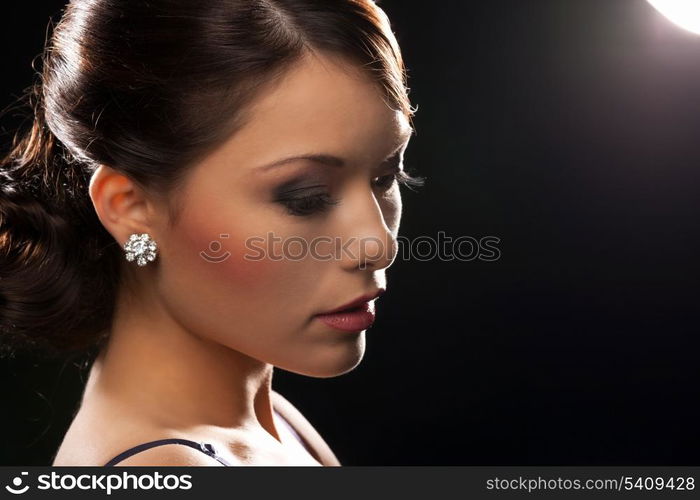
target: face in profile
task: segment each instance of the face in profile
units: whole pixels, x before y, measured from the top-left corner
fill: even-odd
[[[164,223],[152,229],[160,251],[156,283],[158,294],[175,321],[194,334],[250,357],[296,373],[320,377],[336,376],[352,369],[363,359],[366,331],[344,332],[319,321],[314,315],[335,309],[361,296],[388,287],[385,274],[397,254],[396,241],[402,209],[399,186],[395,179],[412,130],[404,113],[389,108],[379,88],[354,66],[317,54],[304,59],[255,99],[248,123],[190,170],[181,194],[181,215],[173,226]],[[271,165],[286,158],[311,154],[322,155],[325,160],[299,159]]]

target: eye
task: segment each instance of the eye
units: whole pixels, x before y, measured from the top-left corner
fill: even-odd
[[[394,173],[378,177],[374,185],[385,190],[390,189],[394,184],[396,182],[401,185],[409,187],[418,187],[423,186],[426,178],[420,177],[414,177],[403,170],[396,170]]]
[[[319,193],[319,194],[303,196],[291,198],[285,198],[279,199],[276,201],[286,208],[289,215],[296,216],[308,216],[326,211],[330,207],[339,203],[339,201],[333,199],[326,193]]]
[[[374,184],[374,185],[383,189],[387,190],[398,180],[397,173],[390,174],[378,177]]]

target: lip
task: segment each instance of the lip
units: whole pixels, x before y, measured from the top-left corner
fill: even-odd
[[[337,313],[342,312],[347,312],[346,310],[350,309],[354,309],[377,298],[382,295],[385,291],[385,289],[381,288],[376,291],[372,293],[366,294],[355,299],[339,307],[332,310],[319,313],[319,315],[324,315]]]
[[[315,315],[315,318],[326,324],[326,325],[339,330],[349,332],[356,332],[365,330],[373,324],[375,319],[375,309],[373,300],[380,296],[385,290],[380,288],[377,292],[364,295],[342,306],[331,311]]]

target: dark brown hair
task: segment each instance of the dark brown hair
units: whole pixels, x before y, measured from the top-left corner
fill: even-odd
[[[387,103],[411,118],[415,111],[410,104],[403,60],[386,14],[371,0],[73,0],[66,6],[41,55],[42,69],[23,98],[33,114],[31,126],[15,135],[10,151],[0,161],[0,342],[4,356],[21,349],[38,350],[45,354],[77,353],[104,341],[112,319],[123,256],[122,248],[100,223],[88,194],[89,177],[101,163],[127,175],[139,186],[168,201],[172,219],[178,218],[177,192],[190,165],[246,123],[246,108],[265,85],[273,83],[309,50],[335,55],[365,71],[379,87]]]

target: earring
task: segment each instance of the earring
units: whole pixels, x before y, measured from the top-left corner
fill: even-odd
[[[152,239],[148,233],[139,234],[133,233],[124,245],[125,255],[127,261],[131,262],[136,259],[138,266],[144,266],[149,262],[155,261],[157,249],[156,242]]]

